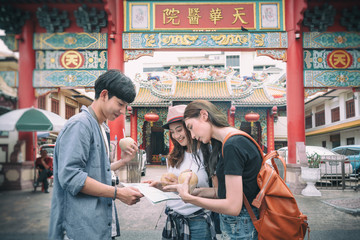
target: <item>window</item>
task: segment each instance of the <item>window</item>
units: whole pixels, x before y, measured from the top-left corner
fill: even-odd
[[[312,128],[312,115],[309,115],[305,117],[305,128],[307,129]]]
[[[253,69],[255,71],[262,71],[263,70],[263,66],[254,66]]]
[[[346,139],[347,145],[354,145],[355,144],[355,140],[353,136],[352,138],[348,138]]]
[[[46,96],[39,96],[38,99],[38,108],[40,109],[44,109],[45,111],[46,107]]]
[[[226,56],[226,66],[229,67],[229,66],[234,67],[239,67],[240,61],[240,60],[239,56],[233,55],[235,56]]]
[[[75,108],[71,106],[67,105],[65,107],[65,118],[68,119],[72,117],[74,114],[75,116]]]
[[[352,149],[346,149],[345,153],[343,154],[347,156],[359,155],[360,154],[360,150]]]
[[[340,114],[339,107],[332,109],[331,110],[331,121],[334,122],[339,121],[340,119]]]
[[[324,110],[316,113],[315,114],[315,126],[320,126],[325,124],[325,112]]]
[[[59,101],[55,99],[52,99],[51,102],[51,112],[58,114],[59,114]]]
[[[354,117],[355,116],[355,112],[354,99],[352,99],[347,101],[346,102],[346,118]]]
[[[322,147],[326,148],[326,141],[322,141]]]
[[[332,143],[332,148],[334,148],[340,146],[340,134],[335,134],[337,135],[330,135],[330,140]]]

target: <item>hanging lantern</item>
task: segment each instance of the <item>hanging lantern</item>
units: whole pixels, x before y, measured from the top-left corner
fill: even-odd
[[[254,122],[257,122],[259,120],[260,116],[258,113],[254,113],[252,110],[251,112],[246,114],[245,117],[245,119],[246,121],[251,123],[251,134],[253,134],[253,128]]]
[[[277,106],[273,106],[271,111],[271,115],[274,117],[274,122],[277,122],[278,118],[278,110]]]
[[[130,116],[132,113],[132,107],[131,106],[127,106],[127,111]]]
[[[146,114],[145,115],[144,117],[146,121],[150,122],[151,128],[153,125],[153,123],[158,121],[159,119],[159,115],[158,115],[155,113],[151,112]]]
[[[233,104],[230,108],[230,115],[233,116],[235,115],[236,108]]]
[[[278,106],[273,106],[272,108],[271,115],[277,115],[278,108],[276,107]]]

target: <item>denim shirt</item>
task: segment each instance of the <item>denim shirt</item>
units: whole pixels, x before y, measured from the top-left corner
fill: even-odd
[[[104,184],[111,185],[111,178],[110,163],[106,151],[106,147],[102,137],[100,128],[97,122],[84,105],[80,113],[69,119],[57,138],[54,154],[54,183],[50,218],[49,235],[49,239],[62,239],[65,231],[68,238],[76,240],[88,240],[111,239],[112,205],[112,198],[98,197],[88,195],[80,192],[84,185],[87,177],[92,178]]]

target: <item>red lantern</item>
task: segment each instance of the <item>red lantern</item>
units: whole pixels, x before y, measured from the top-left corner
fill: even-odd
[[[272,109],[271,115],[277,115],[277,110],[278,110],[277,106],[273,106]]]
[[[132,107],[131,106],[127,106],[127,111],[131,116],[132,112]]]
[[[231,116],[235,115],[236,107],[232,105],[230,109],[230,115],[233,115]]]
[[[246,114],[245,116],[245,120],[249,122],[251,122],[252,126],[253,124],[253,123],[259,120],[260,116],[258,113],[254,113],[252,110],[251,112]]]
[[[257,122],[259,120],[260,116],[258,113],[254,113],[252,110],[251,112],[246,114],[245,116],[245,120],[251,123],[251,135],[253,132],[253,126],[254,122]]]
[[[145,115],[144,117],[146,121],[150,122],[151,126],[153,126],[153,123],[158,121],[159,120],[159,116],[155,113],[151,112],[146,114]]]

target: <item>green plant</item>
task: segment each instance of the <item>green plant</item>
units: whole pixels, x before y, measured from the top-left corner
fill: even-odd
[[[315,153],[313,154],[308,154],[307,156],[309,168],[319,168],[319,167],[321,160],[321,156],[319,154]]]

